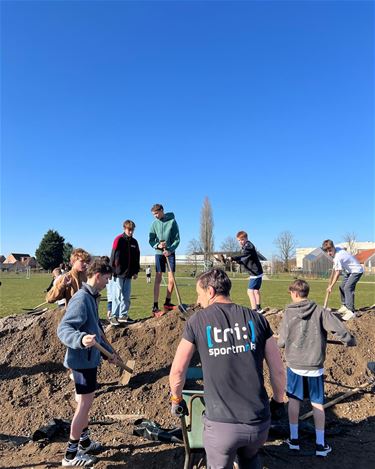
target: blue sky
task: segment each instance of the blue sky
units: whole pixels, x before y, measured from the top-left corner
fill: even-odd
[[[95,254],[108,254],[114,237],[121,232],[123,219],[134,219],[142,254],[153,253],[148,244],[148,230],[152,220],[150,206],[161,202],[167,211],[173,211],[181,228],[181,255],[192,238],[199,238],[200,211],[206,195],[213,207],[215,246],[244,228],[259,250],[269,257],[278,251],[272,242],[282,230],[290,230],[300,246],[317,246],[327,237],[341,242],[345,233],[354,231],[360,241],[374,240],[374,2],[357,1],[220,1],[149,1],[1,1],[2,50],[1,157],[1,253],[18,252],[34,253],[47,229],[55,229],[70,242]]]

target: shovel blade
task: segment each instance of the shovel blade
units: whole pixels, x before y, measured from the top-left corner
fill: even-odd
[[[120,384],[123,385],[127,385],[129,382],[131,378],[134,371],[135,365],[135,360],[129,360],[125,363],[125,367],[127,367],[123,369],[123,372],[120,379]]]

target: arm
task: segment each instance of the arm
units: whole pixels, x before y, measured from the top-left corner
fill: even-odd
[[[169,377],[170,387],[172,396],[181,397],[183,387],[185,382],[186,374],[187,369],[191,359],[195,351],[195,345],[183,338],[180,343],[177,349],[172,365]]]
[[[286,311],[285,311],[281,322],[279,328],[279,337],[277,343],[278,347],[283,348],[285,348],[285,344],[287,333],[287,326],[286,315]]]
[[[48,292],[46,296],[46,301],[49,303],[53,303],[56,301],[67,298],[66,297],[66,293],[65,295],[67,284],[68,284],[67,277],[70,274],[65,274],[58,278],[55,283],[52,287]]]
[[[265,359],[270,372],[270,377],[271,385],[273,392],[273,397],[275,401],[279,402],[283,402],[284,398],[284,391],[286,384],[285,372],[279,349],[275,340],[272,336],[266,341],[265,354]]]
[[[87,311],[86,306],[81,299],[72,298],[72,299],[69,303],[65,314],[57,329],[57,334],[61,342],[66,346],[73,349],[79,349],[86,348],[82,341],[84,336],[89,334],[78,329],[86,322],[87,316]]]
[[[327,332],[331,332],[335,333],[336,337],[341,341],[347,346],[355,346],[356,342],[355,337],[351,335],[349,331],[345,328],[342,322],[331,312],[324,309],[322,312],[322,319],[323,327]]]
[[[150,229],[149,236],[149,244],[155,249],[157,249],[159,244],[159,240],[157,236],[154,228],[154,224],[152,224]]]
[[[172,241],[171,245],[167,249],[168,251],[173,253],[177,248],[180,243],[180,240],[179,229],[176,221],[174,220],[171,231],[170,236],[170,240]]]
[[[254,255],[255,249],[254,245],[249,241],[243,246],[241,254],[242,255],[233,257],[231,259],[240,264],[246,265],[249,259],[254,259]]]
[[[341,273],[341,270],[336,270],[333,275],[331,279],[331,281],[328,287],[327,288],[327,292],[331,293],[333,287],[337,281]]]

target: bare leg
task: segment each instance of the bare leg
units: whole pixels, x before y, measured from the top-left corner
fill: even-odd
[[[88,416],[94,397],[94,392],[89,394],[77,395],[76,397],[77,405],[75,413],[71,423],[70,436],[70,440],[79,440],[83,429],[87,427],[89,422]]]
[[[322,404],[312,403],[313,410],[313,414],[314,422],[316,430],[324,430],[325,426],[325,412],[324,408]]]
[[[174,288],[173,276],[172,272],[168,272],[168,283],[166,297],[170,299]]]
[[[254,294],[254,297],[256,305],[260,305],[261,303],[261,298],[260,291],[258,290],[253,290]]]
[[[289,423],[292,424],[298,424],[299,413],[300,409],[300,401],[297,400],[289,397],[288,408],[288,413]]]
[[[248,288],[247,293],[248,294],[250,301],[251,307],[254,311],[256,308],[256,299],[254,293],[255,290],[249,289]]]
[[[154,291],[154,301],[155,303],[158,302],[160,289],[160,286],[162,278],[162,272],[156,272],[155,276]]]

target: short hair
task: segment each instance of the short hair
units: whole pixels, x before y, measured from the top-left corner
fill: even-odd
[[[83,249],[81,248],[77,248],[72,251],[70,259],[70,262],[73,263],[77,260],[82,260],[88,263],[91,261],[91,257],[89,253]]]
[[[151,208],[151,212],[157,211],[164,210],[163,206],[160,204],[154,204]]]
[[[215,290],[216,294],[224,295],[225,296],[229,296],[232,284],[231,285],[231,281],[225,272],[221,269],[213,268],[206,272],[204,272],[198,276],[197,281],[200,287],[206,290],[211,286]]]
[[[289,291],[297,293],[299,297],[304,298],[308,297],[309,292],[310,288],[309,285],[306,281],[300,279],[296,279],[289,287]]]
[[[328,239],[324,241],[323,240],[322,246],[322,250],[326,252],[329,249],[334,248],[334,244],[332,240]]]
[[[89,266],[87,272],[87,277],[89,278],[93,277],[96,273],[98,273],[102,275],[108,274],[112,274],[112,267],[105,260],[101,259],[97,259],[92,262]]]
[[[110,263],[110,258],[108,256],[104,255],[105,256],[100,256],[100,260],[105,262]]]
[[[56,277],[60,275],[61,275],[61,268],[57,267],[58,268],[53,269],[52,273],[54,277]]]
[[[135,223],[131,220],[128,219],[123,222],[123,227],[125,228],[127,228],[125,227],[130,228],[134,230],[136,226]]]
[[[239,231],[236,235],[236,237],[237,239],[246,237],[247,238],[248,236],[246,232],[244,231]]]

